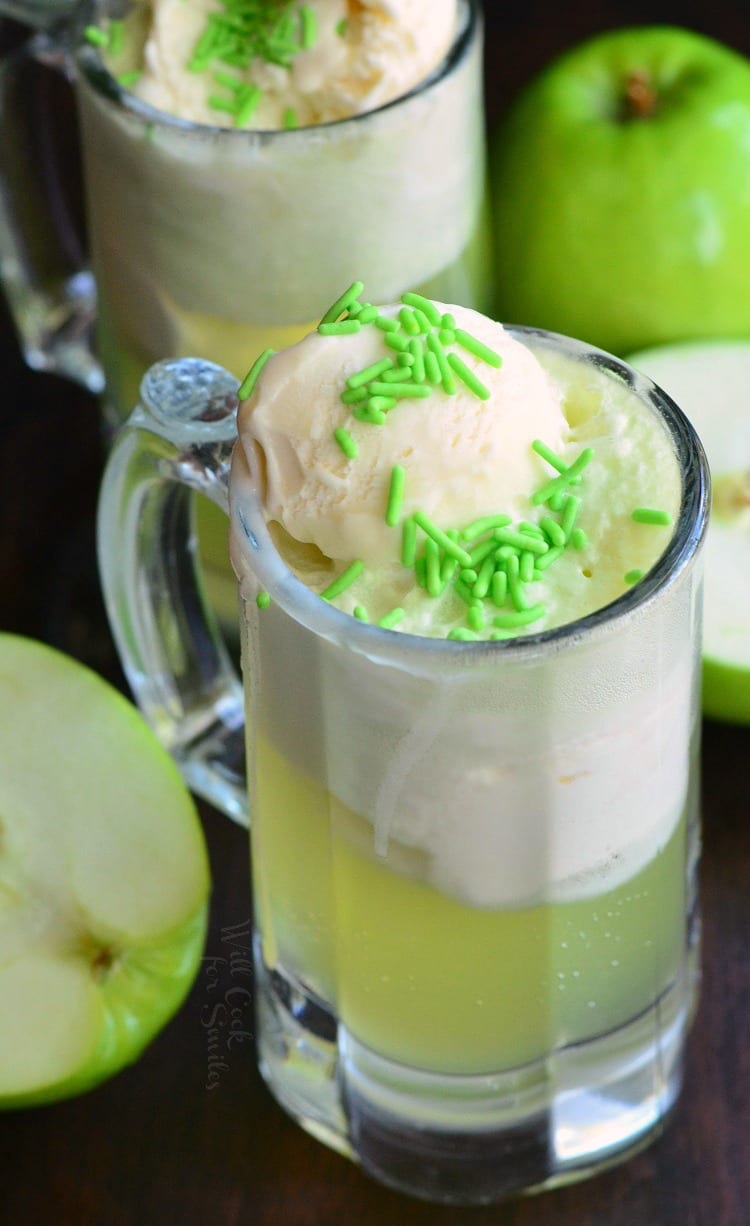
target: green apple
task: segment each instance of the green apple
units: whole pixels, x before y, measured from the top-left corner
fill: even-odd
[[[648,375],[679,404],[691,420],[704,444],[713,476],[712,507],[705,552],[705,580],[703,662],[703,709],[707,715],[732,722],[750,723],[750,340],[693,342],[660,347],[631,355],[628,361]]]
[[[0,633],[0,1097],[3,1107],[26,1106],[73,1095],[90,1088],[136,1058],[181,1004],[198,970],[205,936],[209,871],[204,839],[195,807],[171,760],[132,704],[91,671],[51,648],[22,637]]]
[[[750,336],[750,60],[711,39],[679,28],[653,26],[602,33],[564,55],[527,86],[500,127],[493,153],[497,315],[510,322],[541,326],[579,338],[621,355],[642,347],[691,338]]]

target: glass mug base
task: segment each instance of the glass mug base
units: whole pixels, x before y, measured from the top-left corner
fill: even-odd
[[[697,950],[691,950],[678,976],[646,1011],[610,1033],[557,1049],[544,1059],[516,1069],[471,1076],[433,1074],[391,1062],[360,1043],[300,981],[265,963],[257,938],[255,950],[260,1072],[277,1101],[305,1130],[338,1152],[357,1161],[373,1178],[402,1192],[437,1203],[486,1205],[521,1193],[533,1193],[583,1179],[632,1156],[660,1134],[681,1088],[683,1045],[695,1006],[697,990]]]

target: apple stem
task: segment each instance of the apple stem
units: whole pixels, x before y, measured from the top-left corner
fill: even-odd
[[[647,118],[655,113],[658,96],[650,75],[646,70],[632,70],[626,78],[624,93],[624,119],[638,119]]]

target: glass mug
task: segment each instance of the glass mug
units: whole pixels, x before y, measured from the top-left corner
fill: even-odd
[[[194,789],[241,822],[251,814],[259,1068],[276,1098],[305,1128],[390,1186],[440,1202],[481,1203],[583,1177],[634,1152],[659,1130],[679,1091],[683,1045],[696,1000],[699,716],[700,561],[709,497],[707,463],[691,426],[669,398],[621,362],[575,341],[530,329],[510,329],[543,356],[571,358],[599,380],[625,383],[669,433],[682,474],[682,509],[670,544],[649,574],[610,606],[560,629],[499,642],[461,643],[406,635],[362,623],[324,602],[297,579],[276,550],[236,435],[237,382],[227,371],[195,358],[158,363],[143,379],[140,402],[110,455],[102,490],[99,525],[100,568],[110,622],[136,698]],[[230,513],[230,546],[239,586],[244,692],[206,615],[191,532],[190,490],[200,490]],[[644,835],[636,863],[628,841],[636,827]],[[576,859],[582,849],[598,862],[584,869]]]
[[[88,25],[128,12],[128,0],[86,0],[4,66],[0,94],[6,134],[0,154],[0,270],[27,361],[34,367],[56,371],[102,393],[105,423],[114,429],[135,404],[141,379],[151,362],[198,353],[242,377],[250,358],[266,348],[285,348],[307,333],[355,270],[375,302],[395,300],[406,289],[418,287],[428,296],[485,310],[489,306],[489,234],[485,205],[485,147],[482,84],[482,24],[477,0],[461,0],[458,33],[444,62],[425,82],[391,103],[346,120],[288,131],[223,129],[170,117],[142,102],[117,82],[83,34]],[[63,69],[74,84],[80,129],[92,273],[82,261],[51,170],[38,62]],[[207,586],[226,627],[234,624],[234,584],[225,560],[223,525],[211,506],[199,504],[199,525]],[[29,21],[62,14],[71,6],[29,2]],[[22,0],[0,0],[0,8],[18,15]]]

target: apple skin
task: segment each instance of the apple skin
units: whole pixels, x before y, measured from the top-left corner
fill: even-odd
[[[712,508],[705,547],[703,671],[702,709],[706,716],[725,722],[750,725],[750,505],[745,501],[750,479],[750,339],[729,341],[707,340],[655,347],[629,355],[628,361],[662,387],[687,414],[704,444],[713,478]]]
[[[195,979],[204,949],[210,880],[206,845],[196,808],[174,764],[132,703],[88,668],[46,645],[15,635],[0,633],[0,936],[0,1109],[30,1107],[86,1092],[136,1059],[178,1009]]]
[[[750,60],[709,38],[674,26],[626,28],[596,36],[556,60],[524,89],[501,127],[491,153],[494,200],[497,316],[502,320],[543,327],[576,337],[620,355],[648,346],[689,338],[750,336]],[[623,117],[626,82],[630,81],[634,108],[652,112]]]

